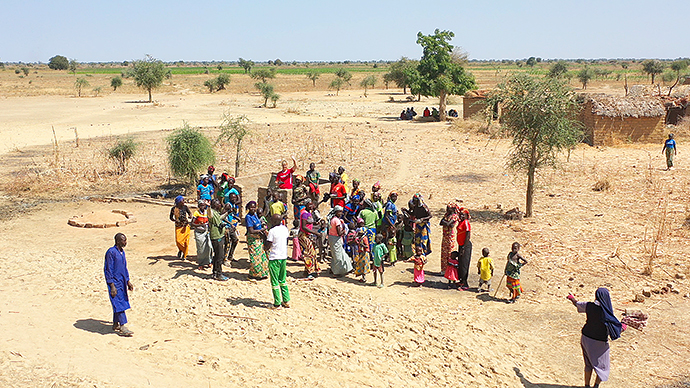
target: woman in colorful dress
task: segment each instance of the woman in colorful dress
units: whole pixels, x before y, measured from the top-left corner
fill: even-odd
[[[199,271],[211,267],[211,259],[212,249],[209,231],[209,215],[207,202],[203,199],[198,201],[198,208],[193,214],[191,224],[194,229],[197,252],[197,256],[196,258]]]
[[[370,272],[370,260],[371,262],[370,254],[371,250],[370,249],[369,241],[366,235],[366,229],[364,226],[364,220],[361,218],[357,219],[358,227],[356,230],[356,236],[354,240],[355,247],[353,247],[353,256],[354,272],[355,276],[361,276],[360,282],[365,283],[366,281],[366,274]]]
[[[471,236],[470,214],[468,210],[464,208],[459,208],[459,221],[457,225],[458,258],[458,271],[459,285],[460,289],[465,290],[469,289],[468,279],[471,260],[472,249]]]
[[[300,247],[305,266],[305,273],[308,279],[312,279],[318,275],[320,271],[319,263],[317,258],[316,241],[320,236],[318,231],[314,230],[314,218],[312,213],[315,208],[315,203],[311,199],[307,199],[305,208],[300,215],[300,221],[298,237]]]
[[[430,233],[430,224],[431,214],[427,206],[424,202],[421,194],[417,193],[413,197],[410,203],[410,207],[411,221],[413,222],[414,232],[414,246],[421,246],[423,254],[427,256],[432,252],[431,248]]]
[[[345,275],[353,270],[351,260],[347,255],[344,248],[344,236],[346,232],[346,226],[342,220],[343,212],[343,208],[340,206],[334,206],[334,214],[330,221],[328,236],[329,244],[331,251],[331,272],[336,276],[341,276]]]
[[[451,252],[455,250],[456,243],[455,232],[457,224],[459,221],[459,207],[456,203],[452,202],[447,205],[445,214],[439,223],[443,228],[443,233],[441,249],[441,272],[445,273],[449,260],[451,256]]]
[[[268,276],[268,261],[263,242],[266,235],[266,228],[264,228],[257,214],[257,203],[251,200],[246,207],[248,212],[245,218],[245,224],[247,231],[247,242],[248,246],[250,267],[249,268],[249,278],[256,279],[266,279]]]
[[[175,199],[175,204],[171,209],[169,219],[175,222],[175,239],[178,250],[177,257],[179,259],[185,260],[188,254],[190,235],[190,228],[189,223],[192,218],[192,214],[185,202],[183,196],[177,196]]]

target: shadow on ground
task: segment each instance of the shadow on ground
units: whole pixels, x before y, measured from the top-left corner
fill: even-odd
[[[111,334],[115,333],[112,327],[112,323],[107,321],[90,318],[86,319],[81,319],[76,321],[73,325],[76,328],[93,333],[104,335]]]
[[[537,383],[531,382],[525,378],[518,367],[514,367],[514,372],[515,370],[516,375],[520,380],[524,388],[577,388],[582,387],[579,385],[565,385],[559,384],[541,383]]]

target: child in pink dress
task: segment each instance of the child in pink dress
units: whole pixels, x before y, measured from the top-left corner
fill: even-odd
[[[457,251],[452,251],[451,256],[448,260],[448,264],[445,271],[444,276],[448,281],[448,288],[456,288],[455,283],[459,280],[458,275],[458,255],[459,255]]]
[[[424,265],[428,262],[423,252],[423,249],[421,245],[417,245],[415,251],[415,255],[410,258],[411,259],[406,260],[414,263],[414,282],[417,283],[417,286],[421,286],[425,281]]]

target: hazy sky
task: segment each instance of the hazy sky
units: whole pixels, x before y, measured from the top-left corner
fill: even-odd
[[[47,62],[50,57],[59,54],[82,62],[119,61],[143,58],[146,53],[165,61],[183,60],[187,61],[236,60],[240,57],[260,61],[279,58],[284,61],[393,60],[403,57],[419,58],[422,50],[416,43],[416,32],[430,34],[437,28],[455,31],[454,44],[468,51],[471,59],[515,59],[533,56],[545,58],[673,58],[690,56],[689,31],[690,0],[668,0],[664,2],[631,0],[567,1],[556,0],[430,1],[351,0],[347,1],[310,0],[184,1],[169,0],[111,1],[73,1],[1,0],[0,62]]]

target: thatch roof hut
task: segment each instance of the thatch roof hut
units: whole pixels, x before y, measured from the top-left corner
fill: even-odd
[[[624,97],[601,94],[581,95],[583,103],[583,108],[580,114],[580,118],[586,129],[586,134],[588,142],[593,145],[599,145],[629,142],[661,142],[665,137],[664,122],[666,115],[666,110],[664,104],[660,98],[647,96],[632,96]]]

